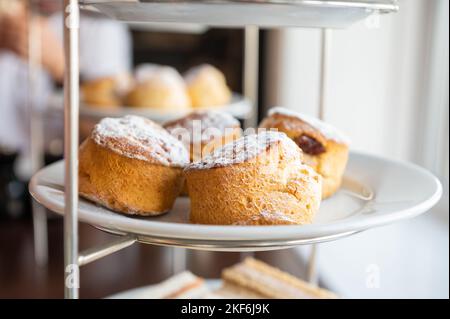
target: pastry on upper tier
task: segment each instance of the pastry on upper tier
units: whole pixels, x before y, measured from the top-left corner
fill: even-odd
[[[127,74],[108,77],[102,77],[92,80],[84,82],[81,86],[81,98],[83,102],[92,107],[114,107],[121,106],[123,97],[128,91],[133,84],[133,80],[131,76]]]
[[[280,107],[270,109],[268,117],[261,122],[260,127],[270,129],[276,129],[287,134],[303,151],[304,157],[304,162],[314,168],[323,178],[323,188],[322,193],[324,198],[331,196],[339,189],[348,159],[349,150],[349,146],[348,138],[338,130],[332,126],[318,119]]]
[[[137,85],[125,96],[125,102],[126,106],[149,108],[155,109],[161,111],[185,111],[189,110],[191,106],[191,102],[187,92],[187,88],[181,75],[174,68],[166,66],[161,66],[151,65],[136,71]]]
[[[220,107],[230,103],[232,94],[229,88],[228,88],[224,74],[216,68],[207,64],[194,67],[187,71],[185,75],[185,79],[190,97],[194,108]]]
[[[182,171],[184,166],[189,163],[189,155],[183,144],[176,139],[160,126],[149,120],[138,116],[126,116],[122,118],[105,118],[96,125],[90,137],[85,140],[80,147],[79,156],[79,191],[80,195],[115,211],[127,214],[146,215],[159,215],[170,210],[184,183],[184,179]]]

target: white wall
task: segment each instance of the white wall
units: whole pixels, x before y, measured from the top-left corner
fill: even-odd
[[[400,1],[400,9],[399,13],[379,16],[378,27],[376,19],[362,21],[345,30],[337,30],[332,32],[330,65],[327,85],[325,118],[348,133],[352,139],[352,148],[378,154],[421,163],[422,161],[416,137],[422,134],[423,111],[428,107],[424,102],[428,62],[430,3],[436,1],[412,0]],[[317,115],[318,109],[318,92],[321,30],[292,29],[280,31],[271,31],[267,45],[267,66],[266,97],[270,105],[280,104],[301,111]]]
[[[448,248],[449,244],[448,201],[448,9],[448,0],[399,0],[400,12],[393,14],[380,16],[378,27],[373,28],[375,20],[363,21],[345,30],[332,30],[328,78],[325,94],[325,120],[339,127],[350,135],[352,142],[351,148],[388,157],[415,162],[426,167],[442,178],[447,185],[447,190],[443,200],[431,212],[409,221],[371,230],[344,240],[319,245],[318,262],[319,274],[324,282],[344,296],[365,298],[378,297],[429,297],[448,298]],[[321,30],[296,29],[270,32],[266,50],[266,97],[269,105],[280,105],[318,116],[319,102],[319,84],[321,41]],[[382,285],[376,289],[368,289],[365,284],[369,265],[376,265],[380,270]],[[297,249],[302,256],[308,256],[308,247]]]

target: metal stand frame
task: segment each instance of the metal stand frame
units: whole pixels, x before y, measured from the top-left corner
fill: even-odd
[[[64,135],[65,175],[65,203],[64,226],[64,253],[65,275],[65,298],[75,299],[79,297],[79,267],[130,246],[139,240],[134,236],[122,236],[111,242],[79,253],[78,248],[78,157],[79,83],[79,0],[64,0],[64,46],[66,69],[64,84]],[[245,43],[244,94],[251,99],[254,104],[254,111],[257,106],[258,86],[258,27],[252,27],[245,28]],[[328,62],[328,41],[327,30],[323,30],[322,49],[320,116],[323,117],[325,101],[324,96],[326,77],[326,69]],[[314,244],[309,264],[309,276],[312,281],[316,277],[315,267],[316,261],[316,248]],[[253,125],[257,122],[255,110],[250,120]],[[174,258],[174,271],[178,268],[175,263],[178,258]],[[174,257],[178,254],[174,252]]]
[[[37,94],[39,65],[41,64],[41,30],[37,23],[33,8],[29,14],[28,35],[29,58],[28,69],[28,97],[27,99],[29,119],[30,146],[29,150],[30,154],[31,169],[31,173],[34,174],[44,165],[44,153],[43,155],[44,146],[43,117],[36,104],[37,98]],[[43,266],[47,265],[48,259],[47,219],[47,213],[45,208],[32,199],[32,214],[33,226],[34,248],[34,255],[35,261],[38,266]]]
[[[78,0],[64,0],[64,40],[65,62],[64,95],[64,143],[65,171],[65,204],[64,227],[64,252],[65,274],[65,298],[77,299],[79,295],[78,244],[78,155],[79,87],[79,4]]]
[[[321,120],[325,120],[326,98],[326,92],[328,77],[328,73],[330,61],[331,53],[331,29],[321,29],[321,60],[320,67],[319,96],[319,101],[318,116]],[[316,243],[311,246],[311,250],[308,263],[307,276],[309,282],[317,285],[318,283],[317,265],[318,253],[318,248]]]

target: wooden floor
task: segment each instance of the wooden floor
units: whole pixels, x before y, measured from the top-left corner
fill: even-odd
[[[58,217],[50,218],[48,227],[49,253],[49,264],[44,267],[39,267],[35,264],[34,257],[33,229],[31,220],[9,221],[0,221],[0,298],[63,298],[63,242],[62,219]],[[173,251],[169,248],[137,244],[81,268],[81,281],[80,298],[101,298],[128,289],[159,282],[172,274]],[[222,268],[240,261],[241,255],[237,253],[224,253],[196,252],[190,251],[187,260],[187,267],[196,274],[208,278],[218,278]],[[258,253],[254,256],[299,276],[304,276],[304,268],[288,249],[283,251]],[[108,241],[112,236],[97,230],[87,224],[80,224],[80,249],[85,249]]]

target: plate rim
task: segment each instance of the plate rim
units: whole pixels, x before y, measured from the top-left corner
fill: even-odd
[[[171,223],[160,221],[151,221],[153,228],[160,228],[160,231],[151,235],[169,238],[209,240],[212,242],[217,241],[231,241],[266,240],[287,240],[312,238],[352,231],[360,231],[388,224],[404,219],[411,218],[426,212],[438,202],[442,195],[442,186],[438,178],[424,168],[412,163],[356,151],[351,151],[352,156],[367,157],[379,161],[386,161],[391,164],[403,166],[408,169],[417,171],[435,185],[433,194],[426,199],[410,207],[385,214],[366,215],[349,223],[351,217],[325,224],[293,225],[244,226],[234,225],[197,225],[180,223]],[[130,230],[142,221],[125,215],[119,215],[127,219],[126,225],[109,225],[104,223],[104,217],[97,217],[93,215],[86,217],[83,211],[79,212],[79,221],[136,235],[149,235],[140,227]],[[30,193],[37,201],[49,209],[64,216],[64,205],[55,204],[39,195],[38,182],[45,169],[49,169],[53,166],[62,165],[63,161],[58,161],[41,170],[32,177],[29,186]],[[230,235],[237,227],[241,233],[246,233],[248,239],[239,239]],[[272,237],[265,237],[274,227],[286,235]],[[167,228],[173,228],[175,224],[177,230],[183,232],[174,237],[175,230],[167,232]],[[210,233],[221,233],[219,237],[210,238]],[[202,235],[198,235],[198,229],[202,229]]]
[[[241,119],[246,119],[250,115],[252,107],[251,101],[246,97],[240,93],[232,92],[232,100],[227,104],[216,107],[191,108],[185,111],[160,112],[151,108],[147,108],[131,107],[123,105],[116,107],[97,108],[89,105],[88,103],[80,102],[80,116],[82,117],[100,119],[106,117],[113,117],[124,116],[128,112],[125,110],[129,110],[129,114],[132,114],[156,119],[173,118],[177,118],[194,111],[213,110],[228,112],[231,114],[230,109],[235,106],[241,104],[246,106],[246,111],[239,115],[233,114],[232,115]]]

